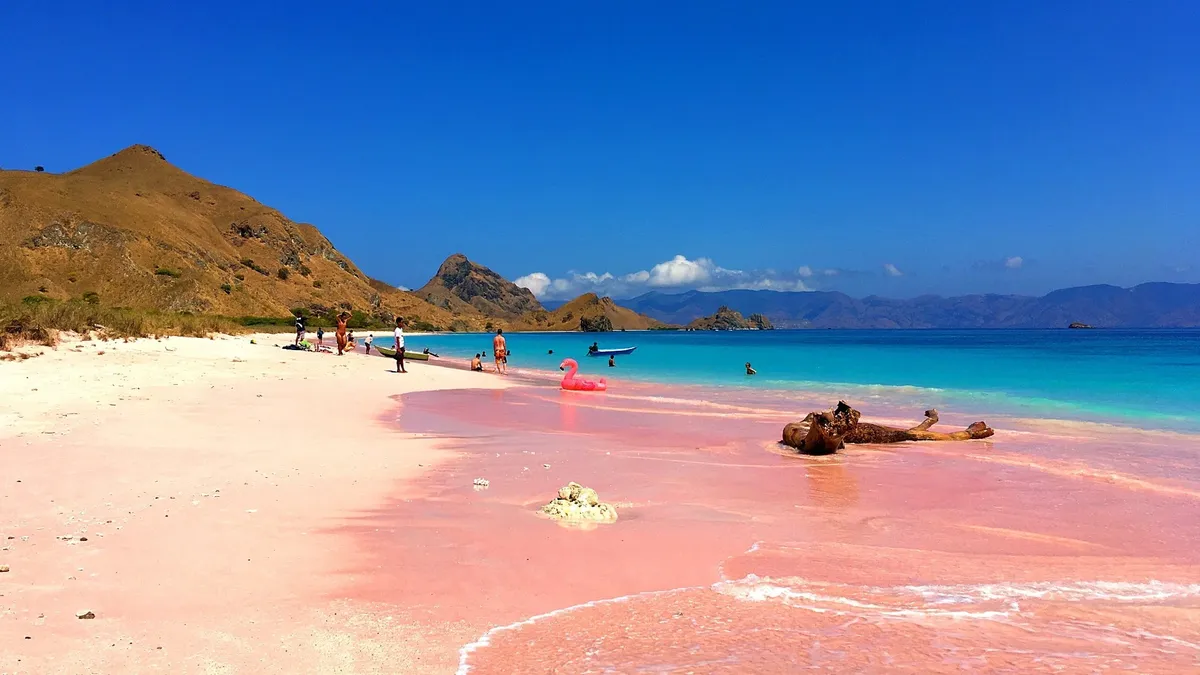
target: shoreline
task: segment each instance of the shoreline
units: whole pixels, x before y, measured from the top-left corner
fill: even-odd
[[[592,337],[581,334],[512,336],[510,368],[554,372],[563,356],[576,358],[583,373],[628,383],[653,384],[738,395],[759,392],[798,397],[814,393],[826,396],[825,408],[842,398],[864,400],[914,400],[920,405],[945,411],[958,410],[975,417],[1045,418],[1087,421],[1200,434],[1200,388],[1186,382],[1171,388],[1172,375],[1159,363],[1167,357],[1194,366],[1195,355],[1173,340],[1154,345],[1164,356],[1120,361],[1113,350],[1128,349],[1128,340],[1093,345],[1053,344],[1042,347],[1024,340],[1002,345],[999,361],[976,361],[975,351],[956,342],[955,334],[936,339],[914,338],[877,348],[870,343],[843,345],[823,332],[793,344],[788,338],[785,352],[770,339],[751,337],[748,341],[710,337],[629,336],[625,342],[640,347],[635,355],[617,358],[617,369],[597,360],[581,358]],[[409,349],[428,347],[448,358],[466,358],[491,346],[487,335],[412,337]],[[1064,367],[1038,370],[1035,366],[1050,355]],[[756,377],[744,376],[742,362],[751,361],[760,369]],[[1163,382],[1156,389],[1146,386],[1150,380]],[[946,349],[939,345],[945,339],[954,343]],[[978,376],[970,370],[983,362]]]
[[[838,585],[848,602],[873,602],[860,585],[877,583],[870,569],[900,585],[925,556],[937,561],[931,580],[974,585],[1066,583],[1195,578],[1196,508],[1200,487],[1193,461],[1200,437],[1045,419],[1001,430],[989,441],[853,449],[822,459],[772,452],[778,430],[821,396],[717,399],[680,385],[622,381],[620,390],[601,395],[559,391],[556,372],[519,368],[508,377],[471,373],[459,358],[412,362],[407,375],[394,374],[391,359],[358,351],[342,357],[281,350],[291,333],[66,344],[38,358],[0,364],[0,376],[18,385],[0,394],[0,564],[11,567],[0,579],[0,673],[138,672],[207,673],[512,672],[547,667],[549,655],[520,645],[594,627],[640,626],[651,640],[677,614],[709,611],[768,626],[779,610],[736,600],[747,578],[794,574]],[[591,532],[559,527],[534,516],[536,506],[570,480],[582,481],[619,506],[622,520]],[[873,421],[910,421],[912,402],[871,400],[863,415]],[[786,615],[786,631],[808,631],[811,613]],[[1066,502],[1047,520],[1038,506],[1048,494]],[[762,592],[813,594],[782,582]],[[965,417],[948,410],[942,424],[957,426]],[[1151,456],[1159,474],[1135,471]],[[471,489],[478,475],[492,481],[485,491]]]

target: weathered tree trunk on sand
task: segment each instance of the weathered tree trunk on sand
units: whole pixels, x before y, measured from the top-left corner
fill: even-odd
[[[916,426],[909,429],[900,429],[869,423],[860,422],[860,413],[852,408],[842,400],[830,411],[809,413],[802,421],[788,424],[783,428],[782,443],[807,454],[830,454],[843,447],[846,443],[859,444],[880,444],[910,441],[955,441],[988,438],[995,432],[983,422],[976,422],[964,430],[950,433],[933,432],[928,430],[938,422],[938,412],[932,409],[925,412],[926,419]]]

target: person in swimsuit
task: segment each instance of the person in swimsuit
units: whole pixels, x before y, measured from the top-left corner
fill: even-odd
[[[615,367],[615,355],[610,355],[608,365],[610,367]]]
[[[751,363],[746,361],[745,365],[746,375],[756,375],[756,370],[752,368]]]
[[[483,368],[480,354],[477,353],[474,357],[471,363],[471,370],[474,372],[483,372]]]
[[[396,373],[407,373],[404,365],[405,347],[405,340],[403,328],[404,326],[404,321],[403,317],[396,317],[396,327],[393,332],[395,343],[394,347],[395,351],[396,367]]]
[[[318,342],[318,346],[323,346],[323,340],[324,332],[322,327],[318,327],[317,334]]]
[[[337,316],[336,338],[338,350],[338,355],[343,355],[347,344],[347,322],[350,316],[347,312],[343,312]]]
[[[497,329],[496,334],[493,340],[493,349],[496,366],[498,374],[506,374],[507,350],[506,343],[502,329]]]
[[[296,333],[295,345],[298,346],[300,342],[304,340],[306,330],[305,329],[305,316],[298,314],[295,321]]]

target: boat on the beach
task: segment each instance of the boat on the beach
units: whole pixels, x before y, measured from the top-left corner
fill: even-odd
[[[594,357],[607,356],[624,355],[632,353],[637,347],[631,347],[616,349],[607,349],[589,350],[588,355]]]
[[[427,353],[406,351],[404,358],[407,360],[428,361],[431,355]],[[396,351],[391,348],[377,346],[373,348],[383,356],[393,358],[395,357]]]

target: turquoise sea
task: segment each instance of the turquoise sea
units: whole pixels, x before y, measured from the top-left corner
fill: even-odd
[[[1200,431],[1200,330],[1059,330],[886,330],[796,330],[721,332],[516,333],[507,335],[511,367],[554,370],[566,356],[578,359],[583,374],[712,387],[745,387],[779,390],[801,390],[862,399],[891,393],[915,395],[924,404],[946,410],[1134,424],[1175,430]],[[491,334],[440,334],[408,338],[410,352],[428,348],[444,357],[466,358],[491,347]],[[609,369],[606,358],[587,358],[587,347],[595,340],[604,348],[638,347],[632,355],[616,357],[617,368]],[[749,360],[759,372],[754,378],[744,375],[744,363]]]

